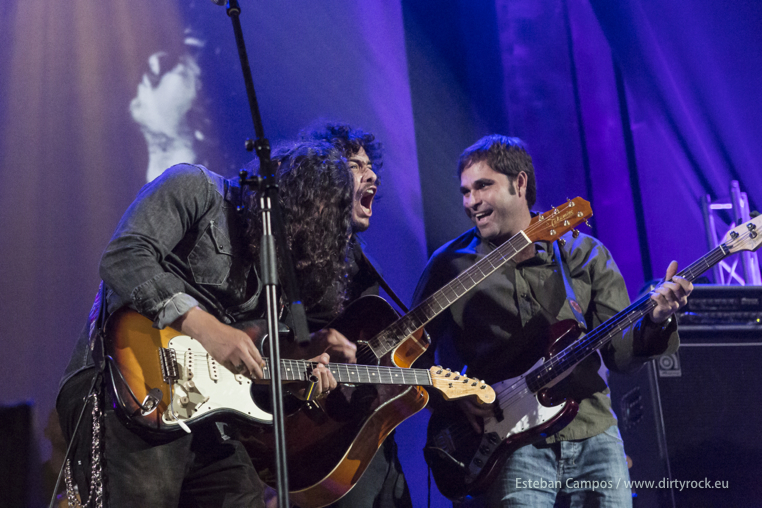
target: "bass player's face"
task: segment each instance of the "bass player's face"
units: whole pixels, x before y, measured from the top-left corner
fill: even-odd
[[[526,200],[526,192],[527,178],[526,173],[522,172],[511,180],[507,175],[495,171],[484,161],[479,161],[464,169],[461,175],[461,193],[463,197],[463,204],[466,214],[478,229],[482,238],[489,240],[496,244],[500,244],[528,226],[531,219]]]

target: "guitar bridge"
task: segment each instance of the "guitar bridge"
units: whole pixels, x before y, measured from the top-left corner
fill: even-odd
[[[174,383],[179,377],[177,365],[177,358],[175,349],[159,348],[159,353],[162,376],[165,383],[170,384]]]

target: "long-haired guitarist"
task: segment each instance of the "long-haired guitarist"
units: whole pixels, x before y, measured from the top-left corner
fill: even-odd
[[[484,379],[491,384],[522,375],[546,354],[551,324],[571,318],[591,330],[630,304],[624,280],[609,252],[597,239],[583,234],[575,237],[568,233],[557,257],[552,244],[538,242],[521,251],[514,259],[459,300],[427,326],[433,344],[415,366],[438,363],[467,369],[467,375]],[[598,354],[589,355],[554,389],[559,396],[579,400],[579,412],[565,428],[543,439],[542,434],[510,455],[486,488],[472,498],[471,505],[488,507],[513,506],[550,507],[563,498],[573,506],[632,506],[630,490],[621,488],[629,478],[623,447],[614,416],[602,364],[615,371],[631,371],[656,356],[676,351],[679,341],[673,313],[684,304],[693,287],[687,280],[674,276],[678,268],[674,261],[667,270],[666,281],[652,293],[657,305],[643,320],[624,330]],[[422,275],[414,298],[414,306],[509,238],[530,226],[537,188],[532,160],[520,139],[491,134],[465,150],[459,159],[458,168],[464,211],[476,227],[436,250]],[[496,416],[495,408],[480,408],[470,403],[436,404],[432,398],[434,411],[462,412],[463,424],[473,433],[482,433],[481,418]],[[446,435],[457,446],[464,433],[451,432]]]
[[[157,329],[169,326],[196,339],[218,363],[238,374],[262,378],[262,358],[255,341],[262,336],[255,327],[246,333],[233,324],[264,317],[264,299],[257,261],[260,234],[259,219],[255,214],[256,193],[244,195],[249,205],[243,216],[236,211],[240,200],[237,180],[227,180],[201,166],[180,164],[169,169],[142,190],[122,218],[103,255],[100,266],[107,314],[127,305],[152,321]],[[99,400],[102,418],[85,413],[83,431],[78,433],[73,475],[83,500],[92,486],[96,497],[105,497],[106,506],[176,507],[181,506],[263,506],[263,487],[242,445],[231,437],[224,425],[210,424],[180,437],[162,438],[135,431],[118,418],[108,397]],[[277,176],[287,232],[305,309],[327,304],[333,313],[341,309],[344,301],[349,240],[352,229],[354,178],[342,153],[326,142],[301,142],[282,152]],[[93,377],[92,337],[101,305],[97,300],[67,369],[57,403],[62,427],[69,440]],[[356,347],[334,329],[315,332],[308,351],[284,351],[283,357],[311,357],[322,364],[313,371],[319,393],[331,390],[337,383],[325,365],[330,360],[353,363]],[[90,451],[97,449],[92,475],[89,465]],[[92,420],[101,428],[91,435]]]
[[[373,202],[380,183],[377,174],[382,168],[383,147],[373,134],[343,123],[330,122],[302,132],[302,139],[328,141],[343,153],[355,180],[354,200],[352,212],[352,236],[349,257],[349,283],[346,296],[347,305],[364,295],[379,295],[379,282],[377,273],[363,254],[362,241],[359,235],[370,227]],[[412,502],[407,483],[398,457],[395,439],[393,433],[387,437],[360,479],[348,494],[325,508],[373,508],[379,506],[387,508],[412,508]],[[334,316],[325,308],[318,307],[307,313],[310,329],[324,328]]]

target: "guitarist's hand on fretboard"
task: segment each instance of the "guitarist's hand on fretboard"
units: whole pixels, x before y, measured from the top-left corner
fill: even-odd
[[[655,301],[657,305],[649,314],[651,321],[656,324],[660,324],[664,322],[673,314],[678,310],[686,305],[688,297],[693,289],[693,284],[682,277],[676,276],[678,265],[676,261],[672,261],[668,267],[664,281],[654,289],[651,295],[651,299]]]
[[[314,399],[317,394],[327,394],[332,390],[336,388],[338,384],[332,373],[330,371],[327,366],[329,362],[330,358],[326,352],[316,357],[309,359],[310,362],[317,362],[317,366],[313,367],[310,373],[312,378],[310,383],[296,382],[298,383],[290,383],[288,387],[290,393],[303,400],[309,400]]]

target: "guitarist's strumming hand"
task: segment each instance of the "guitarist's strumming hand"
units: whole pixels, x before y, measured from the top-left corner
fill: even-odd
[[[495,415],[494,403],[492,404],[479,404],[469,397],[457,400],[458,405],[465,415],[470,424],[477,434],[481,434],[483,431],[483,419]]]
[[[232,327],[221,322],[212,315],[195,306],[174,322],[171,326],[179,331],[196,339],[215,360],[236,374],[244,374],[260,380],[264,375],[261,367],[264,363],[252,337],[244,331]]]
[[[658,304],[649,314],[651,321],[656,324],[661,324],[679,309],[683,307],[687,304],[687,299],[693,289],[693,284],[687,280],[676,275],[678,266],[676,261],[672,261],[668,267],[664,281],[652,291],[651,298]]]

